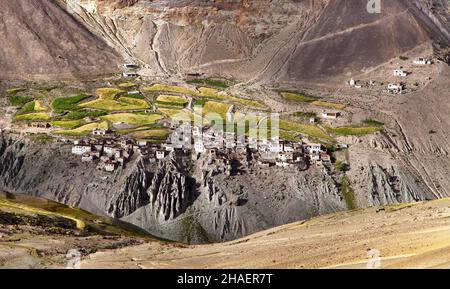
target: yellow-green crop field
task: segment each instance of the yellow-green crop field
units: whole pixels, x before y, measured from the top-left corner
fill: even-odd
[[[342,104],[335,103],[323,101],[315,101],[311,103],[312,105],[321,107],[328,108],[332,109],[341,110],[345,109],[346,106]]]
[[[179,107],[184,107],[188,104],[188,100],[180,96],[172,95],[160,95],[156,100],[157,105],[162,106],[166,106],[170,107],[172,106]]]
[[[164,108],[160,108],[157,110],[167,117],[173,120],[185,122],[194,120],[194,116],[193,113],[187,110],[179,109],[172,109]]]
[[[118,86],[118,87],[126,89],[132,88],[137,86],[137,84],[129,82],[125,83],[120,83]]]
[[[147,87],[143,88],[143,91],[152,92],[168,92],[184,94],[191,95],[195,95],[199,92],[194,89],[189,88],[180,86],[174,86],[162,84],[154,84],[154,85]]]
[[[41,101],[32,101],[25,104],[17,113],[14,117],[14,121],[34,121],[39,122],[44,121],[48,121],[52,118],[49,112],[46,112],[50,109],[44,105]]]
[[[280,95],[282,96],[284,100],[292,102],[302,102],[309,103],[313,102],[318,101],[318,97],[311,96],[301,93],[285,92],[281,92]]]
[[[287,132],[293,132],[308,136],[309,137],[322,140],[330,141],[333,139],[322,130],[316,126],[312,125],[308,125],[284,120],[280,120],[279,124],[280,130],[283,130]]]
[[[47,111],[49,111],[49,107],[43,104],[41,101],[37,100],[36,99],[35,104],[34,110],[38,112]]]
[[[102,119],[106,120],[112,123],[123,123],[131,125],[140,126],[151,125],[164,118],[163,117],[163,116],[159,114],[144,114],[124,113],[120,113],[118,114],[112,114],[105,116],[102,117]]]
[[[63,135],[72,136],[82,136],[90,134],[94,129],[109,129],[109,127],[108,122],[104,121],[103,122],[87,124],[77,128],[69,130],[64,130],[56,131],[55,133]]]
[[[83,120],[68,120],[66,121],[55,121],[51,122],[51,125],[54,127],[58,127],[60,128],[69,130],[74,129],[81,126],[85,124],[85,121]]]
[[[119,89],[109,88],[101,88],[97,90],[98,99],[80,105],[79,107],[96,109],[110,111],[118,111],[137,110],[141,110],[150,108],[150,107],[146,100],[127,97],[121,97],[120,95],[124,93],[124,91]]]
[[[326,127],[326,128],[330,133],[341,136],[362,136],[376,133],[377,132],[381,131],[384,129],[381,127],[355,127],[348,126],[344,127],[340,127],[336,128]]]
[[[192,96],[196,98],[204,98],[229,102],[234,104],[257,109],[262,109],[266,108],[264,104],[258,101],[232,96],[213,88],[205,87],[200,87],[197,89],[199,90],[180,86],[175,86],[160,84],[154,84],[153,86],[147,87],[142,90],[149,92],[167,92],[178,93]]]
[[[226,115],[231,106],[228,104],[212,101],[207,101],[203,107],[196,107],[194,108],[196,112],[196,113],[200,114],[200,112],[202,112],[202,116],[205,116],[209,114],[217,114],[219,115],[225,120]]]
[[[16,115],[14,118],[15,121],[35,121],[39,122],[43,121],[47,121],[51,120],[52,117],[47,113],[43,113],[31,113],[19,115]]]

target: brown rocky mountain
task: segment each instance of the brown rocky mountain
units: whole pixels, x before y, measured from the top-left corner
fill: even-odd
[[[174,75],[189,72],[203,72],[246,80],[258,80],[264,83],[308,81],[340,76],[360,74],[424,43],[434,43],[437,49],[448,46],[449,40],[446,1],[409,1],[405,0],[383,1],[381,13],[367,13],[367,0],[304,1],[298,0],[256,1],[140,1],[120,1],[124,9],[115,9],[118,3],[107,5],[108,1],[100,1],[94,14],[85,9],[79,13],[89,26],[101,33],[120,50],[125,50],[129,56],[139,60],[147,65],[151,75]],[[87,6],[96,1],[84,1]]]
[[[233,1],[146,1],[98,1],[92,0],[70,1],[1,1],[2,25],[2,48],[0,60],[5,72],[2,78],[18,78],[75,77],[98,74],[106,74],[117,71],[121,55],[138,60],[147,66],[149,75],[181,75],[188,72],[206,72],[211,74],[271,83],[309,81],[352,74],[359,74],[383,63],[426,42],[434,42],[437,51],[445,56],[446,52],[438,49],[449,45],[448,23],[445,12],[447,3],[443,1],[409,1],[405,0],[385,1],[380,14],[371,14],[366,11],[367,0],[343,0],[327,1],[323,0]],[[114,47],[115,51],[107,46],[104,41]]]
[[[49,80],[57,78],[70,79],[95,75],[106,75],[116,71],[121,62],[119,54],[109,47],[104,41],[94,34],[75,18],[65,10],[66,6],[56,1],[49,0],[35,1],[23,0],[13,1],[1,0],[0,5],[0,40],[2,44],[0,48],[0,65],[2,69],[0,79],[34,79]]]

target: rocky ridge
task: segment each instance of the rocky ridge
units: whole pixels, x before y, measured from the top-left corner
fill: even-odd
[[[345,210],[354,207],[364,207],[422,200],[430,189],[416,183],[408,170],[399,163],[388,165],[380,161],[359,161],[347,174],[350,178],[353,197],[349,199],[342,189],[342,174],[333,173],[314,166],[306,170],[306,166],[287,171],[280,168],[263,169],[232,162],[232,167],[206,155],[196,160],[181,160],[174,155],[159,163],[153,163],[144,156],[134,155],[125,168],[117,170],[114,174],[99,171],[92,165],[82,163],[70,154],[70,146],[53,143],[42,143],[25,138],[20,138],[2,134],[0,144],[0,189],[15,193],[23,193],[51,199],[66,204],[79,207],[94,213],[119,218],[145,229],[157,236],[188,242],[206,242],[231,240],[272,227],[324,214]]]

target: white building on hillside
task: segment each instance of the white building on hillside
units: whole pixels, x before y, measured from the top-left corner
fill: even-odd
[[[139,67],[139,65],[132,63],[127,63],[123,65],[125,67],[123,68],[132,69],[138,69]]]
[[[400,69],[399,70],[395,70],[393,71],[394,75],[394,76],[405,77],[409,74],[405,71]]]
[[[323,151],[323,147],[322,144],[308,144],[306,147],[306,149],[307,153],[311,155],[314,154],[319,154]]]
[[[93,128],[92,135],[97,136],[104,136],[108,134],[108,130],[101,129],[97,128],[95,128],[94,130]]]
[[[428,59],[424,58],[417,58],[419,59],[414,60],[414,64],[419,65],[431,65],[432,63],[432,61]]]
[[[329,112],[323,111],[322,113],[322,117],[325,119],[336,119],[340,117],[341,115],[341,113],[339,112]]]
[[[72,147],[72,154],[79,155],[83,155],[92,151],[92,147],[88,145],[76,145]]]
[[[388,86],[388,90],[390,93],[394,93],[401,94],[403,92],[403,88],[404,88],[402,84],[389,84]]]
[[[128,78],[138,77],[139,75],[137,73],[133,72],[124,72],[123,75],[123,77]]]

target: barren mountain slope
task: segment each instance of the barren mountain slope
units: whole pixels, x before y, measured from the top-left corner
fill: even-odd
[[[95,12],[86,9],[77,11],[86,23],[109,39],[111,44],[128,52],[129,56],[147,64],[149,75],[180,75],[187,72],[206,72],[211,74],[235,77],[244,80],[256,80],[263,83],[289,82],[304,81],[321,81],[325,78],[361,73],[424,43],[433,41],[448,46],[448,24],[445,16],[446,4],[436,4],[431,7],[422,4],[421,0],[409,1],[404,0],[384,1],[381,14],[369,14],[366,10],[367,0],[297,1],[286,0],[270,1],[150,1],[132,1],[130,7],[119,9],[114,4],[113,8],[102,1]]]
[[[450,252],[449,245],[450,199],[414,204],[403,204],[332,214],[267,230],[235,241],[219,244],[190,246],[155,239],[142,233],[137,229],[127,224],[91,214],[43,199],[0,193],[0,267],[11,268],[64,268],[81,256],[81,268],[130,268],[134,269],[155,268],[330,268],[448,268]]]
[[[450,161],[449,157],[450,147],[450,141],[449,126],[450,122],[449,113],[450,107],[449,103],[450,91],[450,68],[442,65],[442,69],[438,76],[422,91],[403,96],[398,102],[393,102],[393,107],[392,116],[398,123],[399,129],[404,136],[402,140],[403,152],[403,158],[409,161],[411,169],[415,170],[422,175],[427,184],[435,191],[437,196],[450,196],[450,190],[449,169]]]
[[[446,199],[437,201],[408,205],[404,204],[364,210],[346,212],[324,216],[307,221],[287,225],[258,233],[236,241],[220,244],[193,246],[185,248],[148,244],[106,252],[99,252],[85,259],[82,264],[82,268],[253,268],[423,268],[448,268],[450,255],[449,232],[450,201]]]
[[[58,1],[46,0],[39,1],[23,0],[12,1],[6,0],[0,0],[0,7],[0,57],[0,65],[2,69],[0,79],[8,79],[45,80],[66,78],[70,79],[98,75],[105,75],[117,71],[120,58],[105,42],[91,32],[65,10],[65,6],[61,6]]]

